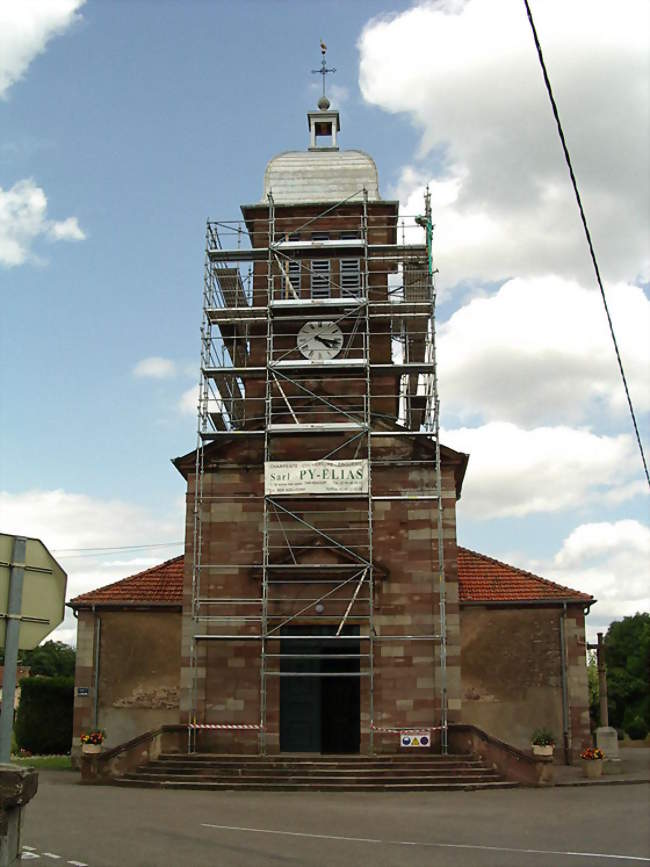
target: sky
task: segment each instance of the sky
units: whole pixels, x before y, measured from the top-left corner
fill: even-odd
[[[205,220],[238,218],[240,204],[260,200],[265,163],[277,152],[308,147],[306,115],[319,97],[320,38],[328,42],[328,65],[337,67],[327,91],[341,114],[341,147],[367,150],[378,164],[382,196],[400,199],[403,214],[421,213],[425,185],[432,194],[438,293],[438,348],[443,442],[471,455],[458,513],[458,543],[597,597],[588,621],[590,638],[616,618],[650,609],[649,495],[602,306],[522,1],[443,0],[439,2],[244,0],[239,3],[184,0],[8,0],[0,12],[0,531],[40,537],[68,572],[68,599],[182,553],[185,484],[169,460],[194,448]],[[533,0],[532,7],[584,203],[645,447],[650,450],[650,270],[648,192],[649,8],[645,0]],[[75,622],[70,613],[51,637],[74,643]]]

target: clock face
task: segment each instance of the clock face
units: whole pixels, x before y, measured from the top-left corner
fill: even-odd
[[[330,321],[310,321],[304,324],[298,333],[297,346],[302,355],[309,360],[318,361],[331,359],[337,356],[343,347],[343,334],[337,323]]]

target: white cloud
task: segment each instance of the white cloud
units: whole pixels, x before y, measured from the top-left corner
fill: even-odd
[[[480,427],[441,431],[441,437],[447,446],[471,454],[462,497],[458,507],[459,515],[480,519],[520,516],[574,509],[597,500],[604,501],[611,498],[617,501],[647,492],[647,487],[640,473],[635,445],[630,435],[599,436],[589,431],[564,427],[543,427],[527,430],[506,422],[492,422]]]
[[[54,241],[63,240],[83,240],[85,235],[74,216],[61,221],[47,219],[47,198],[42,188],[38,187],[32,179],[24,179],[17,182],[9,189],[5,191],[0,186],[0,264],[10,267],[20,265],[32,257],[31,246],[41,236]]]
[[[137,377],[145,378],[164,379],[176,375],[177,367],[174,361],[172,360],[157,356],[151,356],[141,360],[133,367],[133,374]]]
[[[427,179],[432,183],[437,259],[442,286],[452,286],[462,280],[501,280],[516,275],[536,275],[548,272],[594,280],[587,250],[524,8],[518,0],[424,2],[396,16],[371,21],[360,36],[360,85],[364,99],[390,112],[405,112],[421,132],[420,150],[406,165],[397,189],[407,212],[418,213],[422,209],[421,189]],[[634,282],[640,274],[648,274],[648,55],[647,42],[649,6],[644,0],[623,0],[615,5],[602,0],[548,0],[535,6],[536,20],[602,270],[609,280]]]
[[[463,420],[479,415],[486,420],[508,420],[529,425],[558,420],[574,423],[583,421],[592,411],[612,410],[627,413],[627,404],[599,292],[558,277],[511,279],[490,297],[476,298],[456,311],[439,329],[439,369],[444,411],[455,413]],[[608,301],[636,410],[650,410],[650,392],[647,386],[650,369],[650,303],[640,288],[619,283],[608,288]]]
[[[634,520],[583,524],[575,528],[564,541],[549,567],[556,581],[591,594],[599,601],[592,611],[592,631],[596,631],[597,627],[606,628],[611,621],[643,611],[650,611],[650,528]]]
[[[4,97],[10,87],[24,75],[29,65],[36,56],[44,51],[49,40],[65,31],[81,17],[76,12],[83,4],[85,0],[9,0],[0,4],[0,97]]]
[[[86,236],[80,227],[76,217],[69,217],[62,221],[52,223],[49,227],[48,232],[49,237],[53,240],[84,240]]]
[[[25,535],[41,539],[68,574],[67,599],[120,579],[182,553],[183,545],[128,551],[82,551],[69,549],[108,548],[178,542],[184,538],[184,504],[182,498],[174,499],[162,516],[140,506],[119,500],[104,500],[61,490],[34,490],[16,494],[0,491],[0,524],[3,532]],[[72,641],[75,631],[74,621],[66,614],[66,622],[51,635],[54,639]]]
[[[196,416],[199,399],[199,388],[197,384],[184,391],[179,401],[178,406],[181,413]]]

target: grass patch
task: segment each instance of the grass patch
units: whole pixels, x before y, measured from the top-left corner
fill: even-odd
[[[37,769],[68,770],[72,770],[71,757],[68,755],[52,755],[48,756],[36,756],[24,757],[12,756],[11,763],[24,767],[33,767]]]

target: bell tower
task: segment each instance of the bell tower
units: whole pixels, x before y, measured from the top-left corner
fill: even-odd
[[[243,221],[214,221],[207,224],[198,438],[190,486],[185,633],[187,668],[184,709],[190,728],[190,749],[209,731],[250,752],[253,737],[260,751],[371,752],[384,748],[389,732],[400,731],[400,704],[427,695],[419,721],[441,731],[440,746],[446,751],[447,700],[446,667],[447,644],[441,458],[438,433],[430,206],[418,218],[399,215],[398,202],[381,199],[375,162],[364,151],[339,149],[340,118],[325,94],[326,53],[321,45],[323,88],[317,111],[308,112],[309,143],[306,150],[281,153],[266,165],[262,201],[241,206]],[[411,642],[429,675],[413,669],[400,685],[392,662]],[[419,617],[407,613],[409,600],[390,586],[410,572],[417,574]],[[429,545],[411,544],[429,533]]]

